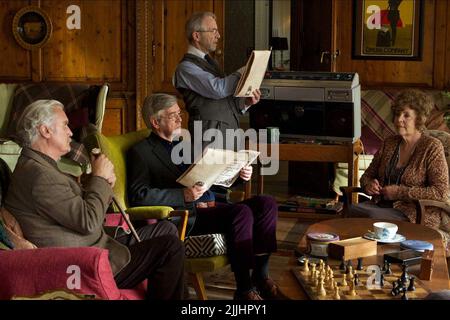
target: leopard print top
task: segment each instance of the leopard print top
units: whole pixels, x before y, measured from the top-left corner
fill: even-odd
[[[413,224],[416,220],[416,211],[414,203],[406,200],[419,199],[425,199],[441,201],[448,201],[449,179],[448,168],[442,143],[436,138],[423,134],[419,140],[407,166],[405,169],[400,181],[397,197],[398,201],[394,201],[394,208],[403,211]],[[361,178],[361,185],[364,189],[370,181],[376,178],[382,183],[388,163],[396,151],[396,148],[402,137],[397,135],[388,138],[384,141],[382,146],[374,156],[374,158],[370,165]],[[442,209],[429,207],[423,219],[425,225],[437,229],[442,229],[447,232],[450,231],[449,224],[445,225],[445,219],[442,219],[442,215],[448,216]]]

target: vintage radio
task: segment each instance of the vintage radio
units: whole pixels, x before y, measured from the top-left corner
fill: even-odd
[[[354,142],[361,136],[361,106],[359,78],[357,73],[302,72],[268,72],[261,86],[261,101],[250,109],[250,127],[257,129],[264,129],[268,127],[278,127],[280,131],[280,140],[293,140],[301,142],[324,142],[333,143]]]

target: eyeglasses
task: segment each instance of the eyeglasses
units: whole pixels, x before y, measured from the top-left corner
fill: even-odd
[[[197,32],[211,32],[215,34],[215,35],[219,34],[219,30],[216,28],[209,30],[197,30]]]
[[[169,120],[174,121],[178,120],[182,120],[183,116],[184,115],[180,112],[176,112],[178,113],[172,113],[167,116],[160,116],[160,118],[167,118]]]

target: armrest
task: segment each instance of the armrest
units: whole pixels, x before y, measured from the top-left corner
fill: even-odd
[[[115,283],[108,258],[108,250],[94,247],[81,247],[79,248],[44,248],[25,250],[0,251],[0,299],[9,299],[13,296],[33,296],[51,290],[68,290],[80,294],[95,295],[95,299],[121,299],[121,294]]]
[[[425,207],[430,206],[432,206],[440,208],[444,210],[448,213],[450,214],[450,206],[444,202],[434,200],[416,199],[417,200],[412,200],[416,207],[416,224],[420,224],[423,225],[424,221],[423,217],[425,212]]]
[[[184,241],[186,233],[186,229],[189,215],[189,211],[187,210],[174,210],[170,212],[170,217],[180,217],[180,222],[178,226],[178,230],[180,239],[182,241]]]
[[[344,206],[345,204],[345,203],[350,204],[352,204],[352,196],[351,198],[352,193],[364,193],[364,190],[360,187],[354,187],[350,186],[348,187],[340,187],[340,189],[343,194],[344,200]]]
[[[173,209],[173,208],[166,206],[142,206],[138,207],[131,207],[125,210],[127,214],[129,214],[131,220],[136,220],[157,219],[165,219],[169,217],[169,213],[174,210]]]

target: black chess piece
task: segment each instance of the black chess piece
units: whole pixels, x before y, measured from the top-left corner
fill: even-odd
[[[404,262],[402,265],[402,273],[400,278],[403,284],[406,285],[406,284],[408,280],[407,266]]]
[[[345,272],[346,268],[344,257],[342,257],[340,266],[339,267],[340,270],[344,270]]]
[[[350,270],[350,268],[348,268],[352,266],[352,264],[351,260],[349,260],[347,261],[346,272],[344,273],[348,274]]]
[[[382,268],[381,271],[384,272],[387,270],[387,260],[384,260],[384,263]]]
[[[383,288],[384,286],[384,277],[383,273],[381,273],[380,278],[380,287]]]
[[[393,287],[391,291],[391,295],[393,296],[397,296],[399,292],[398,291],[398,284],[395,282],[393,282]]]
[[[386,275],[388,275],[392,274],[391,265],[392,264],[388,262],[387,265],[385,272]]]
[[[357,259],[358,263],[357,266],[357,270],[363,270],[362,258],[361,257]]]
[[[360,281],[359,280],[359,274],[357,273],[355,273],[354,277],[354,281],[355,287],[359,285]]]
[[[414,291],[416,290],[415,285],[415,277],[413,276],[412,275],[409,279],[409,285],[407,290],[410,291]]]
[[[402,292],[403,294],[401,298],[401,300],[409,300],[407,294],[407,290],[406,288],[402,288]]]

